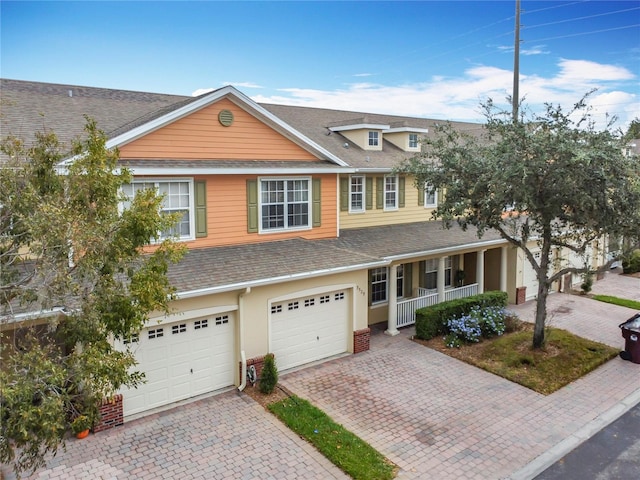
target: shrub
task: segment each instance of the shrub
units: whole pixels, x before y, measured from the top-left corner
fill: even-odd
[[[457,318],[469,313],[474,306],[483,307],[489,307],[493,306],[502,307],[506,307],[508,300],[508,296],[506,292],[496,291],[491,291],[485,293],[445,302],[429,307],[416,310],[416,337],[423,340],[428,340],[437,336],[445,334],[448,332],[446,324],[450,318]]]
[[[591,273],[586,273],[584,276],[583,282],[581,285],[581,289],[584,294],[585,294],[589,293],[592,289],[593,282],[593,278]]]
[[[264,394],[269,394],[273,392],[278,381],[278,371],[276,366],[275,359],[273,354],[270,353],[265,356],[262,370],[261,375],[259,382],[259,391]]]
[[[623,273],[630,274],[640,272],[640,249],[636,249],[622,260]]]
[[[472,343],[479,342],[482,332],[477,316],[472,314],[468,314],[457,318],[450,319],[447,323],[447,327],[449,331],[449,335],[453,335],[463,342],[468,342]]]
[[[477,314],[479,317],[479,323],[484,337],[490,337],[495,335],[500,336],[506,331],[506,319],[508,314],[504,308],[493,306],[491,307],[486,307],[482,309],[478,309]]]

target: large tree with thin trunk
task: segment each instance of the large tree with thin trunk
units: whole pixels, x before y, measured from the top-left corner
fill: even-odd
[[[602,129],[595,128],[584,98],[566,113],[560,106],[548,105],[541,115],[526,111],[518,121],[514,121],[510,112],[501,111],[490,101],[482,105],[486,122],[474,129],[464,130],[447,123],[435,127],[435,131],[423,140],[421,153],[403,164],[399,169],[414,175],[419,187],[443,189],[446,193],[434,212],[434,217],[442,219],[447,227],[457,221],[462,228],[476,226],[479,237],[487,230],[495,230],[512,245],[521,249],[535,271],[538,282],[536,318],[533,339],[534,349],[544,345],[547,295],[553,283],[568,273],[591,274],[587,257],[593,244],[609,235],[637,237],[640,231],[640,163],[624,155],[622,136],[609,125]],[[584,265],[571,265],[554,257],[556,252],[572,252],[584,258]]]
[[[0,462],[12,465],[18,474],[42,465],[46,454],[56,452],[74,421],[81,415],[91,422],[97,419],[99,403],[123,386],[134,387],[143,381],[143,375],[135,370],[135,357],[130,349],[114,347],[117,342],[129,339],[141,329],[150,311],[167,311],[173,292],[167,277],[168,264],[179,259],[182,249],[170,240],[155,243],[151,252],[143,248],[174,224],[176,219],[160,213],[162,198],[152,190],[140,192],[131,203],[124,203],[119,188],[132,179],[129,171],[117,168],[118,152],[106,148],[106,138],[93,121],[87,119],[85,138],[73,145],[73,160],[61,171],[57,166],[64,155],[54,133],[39,133],[29,148],[16,138],[5,138],[2,144],[3,159],[0,165],[0,338],[2,349],[2,365],[0,369]]]

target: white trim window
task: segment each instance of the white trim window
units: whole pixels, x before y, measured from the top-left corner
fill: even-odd
[[[417,149],[418,147],[418,134],[416,133],[409,133],[409,142],[408,144],[409,148],[413,149]]]
[[[424,204],[425,208],[436,208],[438,203],[437,200],[437,190],[433,186],[429,184],[425,184],[424,193]]]
[[[260,189],[260,231],[267,231],[298,230],[311,228],[310,217],[311,207],[310,178],[284,179],[270,179],[260,179],[259,183]]]
[[[365,208],[365,181],[364,176],[351,176],[350,180],[349,203],[349,212],[364,212]]]
[[[396,293],[398,299],[400,299],[404,297],[404,266],[405,265],[401,264],[397,266],[396,283],[397,288]]]
[[[387,301],[387,289],[388,267],[379,267],[371,270],[371,283],[370,287],[371,291],[371,304],[375,304],[385,302]]]
[[[375,147],[379,146],[379,132],[377,131],[369,131],[368,134],[368,145],[371,146],[375,146]]]
[[[122,191],[126,198],[121,205],[122,209],[127,209],[137,192],[148,189],[155,189],[159,195],[163,195],[163,200],[161,208],[162,213],[175,213],[182,214],[177,224],[170,229],[158,233],[156,240],[163,240],[167,238],[175,238],[181,240],[190,240],[194,239],[195,223],[194,211],[193,184],[193,179],[154,180],[149,179],[142,181],[134,181],[121,187]]]
[[[384,210],[394,210],[398,208],[398,180],[397,176],[393,175],[394,176],[384,176]]]
[[[431,290],[437,290],[438,264],[439,259],[430,259],[425,261],[425,288]],[[452,257],[450,256],[445,257],[444,282],[445,289],[451,287],[452,275]]]

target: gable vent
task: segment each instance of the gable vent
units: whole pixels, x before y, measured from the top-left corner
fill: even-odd
[[[220,124],[226,127],[231,126],[234,120],[234,116],[232,112],[228,110],[225,109],[220,111],[218,117]]]

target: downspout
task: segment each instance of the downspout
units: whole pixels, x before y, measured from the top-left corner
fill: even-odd
[[[241,361],[241,379],[240,384],[238,387],[238,391],[243,391],[246,386],[247,370],[246,358],[244,349],[243,334],[243,329],[244,303],[243,301],[245,296],[251,292],[251,287],[246,287],[244,292],[240,293],[238,297],[238,323],[239,345]]]

